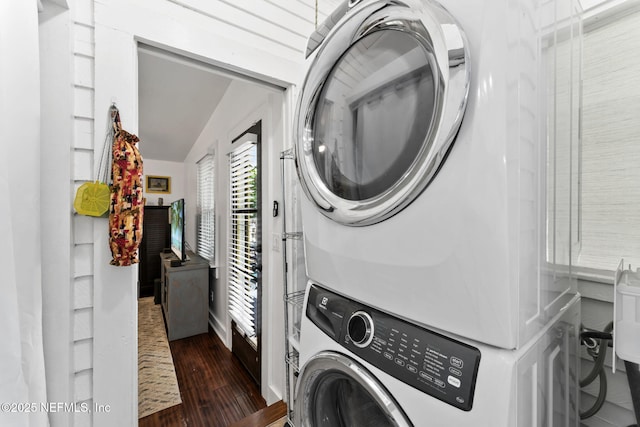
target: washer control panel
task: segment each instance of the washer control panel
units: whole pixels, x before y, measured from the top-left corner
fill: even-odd
[[[332,338],[353,353],[385,372],[411,386],[462,410],[468,411],[472,408],[475,385],[481,355],[480,351],[476,348],[343,297],[313,284],[309,292],[306,314],[309,319]]]

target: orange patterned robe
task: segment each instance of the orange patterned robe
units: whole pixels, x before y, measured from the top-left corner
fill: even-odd
[[[119,116],[116,121],[116,132],[112,148],[113,159],[112,168],[112,185],[109,221],[110,235],[110,247],[113,259],[109,262],[113,266],[127,266],[139,262],[137,252],[142,236],[143,208],[144,204],[142,180],[143,168],[142,158],[136,145],[139,140],[137,136],[125,131],[119,126]]]

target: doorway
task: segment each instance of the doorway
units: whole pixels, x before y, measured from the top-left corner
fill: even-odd
[[[262,346],[262,333],[269,334],[272,327],[280,332],[280,325],[267,320],[261,322],[264,313],[268,313],[274,302],[279,302],[280,280],[269,275],[278,275],[281,270],[270,268],[274,263],[278,267],[280,262],[271,252],[265,254],[265,283],[275,283],[273,293],[262,297],[262,286],[255,286],[255,333],[246,333],[229,313],[230,300],[228,259],[231,230],[229,195],[229,159],[226,155],[254,136],[256,161],[259,155],[265,182],[279,182],[278,157],[280,148],[276,145],[263,146],[264,150],[258,149],[264,133],[265,140],[284,141],[283,105],[289,101],[281,87],[167,51],[157,47],[141,44],[139,48],[139,132],[141,136],[141,148],[145,161],[145,173],[161,176],[171,176],[171,194],[147,194],[148,205],[158,205],[162,196],[164,205],[178,198],[185,198],[187,217],[186,240],[191,249],[198,255],[196,205],[196,163],[207,154],[214,156],[215,236],[216,257],[210,280],[208,299],[210,334],[216,334],[227,348],[233,348],[237,356],[232,359],[241,370],[240,359],[258,386],[258,390],[267,397],[270,389],[266,378],[262,387],[262,374],[268,379],[267,371],[280,369],[281,361],[267,356],[272,354],[271,348],[281,349],[280,343],[271,339]],[[267,214],[264,222],[255,223],[255,234],[269,236],[279,229]],[[269,200],[274,196],[274,188],[257,181],[256,207],[260,208],[260,199]],[[249,258],[261,258],[254,263],[257,270],[262,262],[262,245],[257,241]],[[209,392],[210,384],[202,384],[204,394]],[[194,125],[195,116],[206,117]],[[258,270],[257,279],[262,281],[263,272]],[[243,343],[247,351],[241,354]]]
[[[229,183],[230,201],[229,222],[230,236],[228,257],[229,263],[229,310],[232,320],[232,352],[242,363],[259,386],[261,382],[261,330],[262,294],[262,226],[261,203],[262,196],[261,175],[261,120],[252,126],[233,140],[230,156],[230,176]]]

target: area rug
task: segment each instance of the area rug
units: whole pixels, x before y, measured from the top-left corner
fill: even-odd
[[[178,404],[182,403],[171,352],[166,334],[160,305],[155,305],[153,297],[138,299],[138,414],[141,418]]]

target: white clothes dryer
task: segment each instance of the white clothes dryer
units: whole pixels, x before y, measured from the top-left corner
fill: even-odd
[[[302,366],[297,380],[294,419],[295,427],[389,427],[428,427],[504,427],[579,426],[577,372],[579,317],[579,296],[575,297],[533,340],[518,350],[501,349],[424,328],[327,290],[311,282],[308,287],[302,323],[300,362]]]
[[[331,289],[423,325],[503,348],[519,348],[540,331],[576,293],[576,284],[569,276],[577,188],[576,169],[571,169],[577,152],[577,116],[571,109],[577,101],[578,63],[572,40],[579,38],[578,2],[574,0],[463,1],[459,0],[347,0],[309,40],[310,67],[299,96],[294,132],[298,175],[307,196],[301,206],[307,273],[311,279]]]

